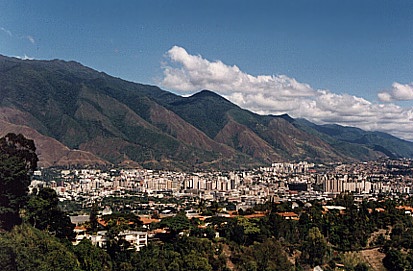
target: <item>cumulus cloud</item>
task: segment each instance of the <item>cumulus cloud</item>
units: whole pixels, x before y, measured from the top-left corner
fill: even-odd
[[[402,84],[395,82],[392,84],[392,88],[388,91],[379,92],[378,97],[382,102],[401,101],[413,100],[413,83],[407,84]]]
[[[300,82],[286,75],[264,75],[254,76],[241,71],[239,67],[225,64],[220,61],[210,61],[199,55],[191,55],[182,47],[174,46],[166,54],[166,61],[163,65],[164,76],[160,84],[165,87],[183,95],[187,95],[205,89],[214,91],[243,108],[247,109],[260,114],[282,114],[286,113],[296,118],[304,118],[319,124],[335,123],[345,125],[358,127],[362,129],[387,132],[404,139],[413,140],[413,108],[405,108],[390,103],[380,104],[371,102],[359,97],[347,94],[337,94],[327,90],[314,89],[308,84]],[[383,92],[379,94],[381,101],[388,101],[413,98],[413,85],[402,85],[394,82],[391,92]]]
[[[184,48],[175,46],[167,52],[167,56],[172,62],[180,64],[180,68],[167,65],[164,68],[164,78],[162,84],[181,92],[191,93],[202,88],[212,90],[219,90],[221,94],[228,94],[232,93],[236,90],[245,93],[252,93],[256,92],[263,93],[269,90],[279,90],[281,95],[287,97],[304,97],[314,95],[314,91],[309,85],[297,82],[296,80],[283,75],[275,76],[252,76],[243,72],[236,66],[229,66],[220,61],[211,62],[201,57],[188,54]]]

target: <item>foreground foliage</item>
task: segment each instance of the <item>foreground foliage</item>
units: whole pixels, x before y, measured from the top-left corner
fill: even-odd
[[[33,140],[26,139],[24,136],[10,133],[0,139],[0,223],[0,227],[9,230],[15,225],[21,224],[21,221],[19,213],[22,206],[26,203],[27,199],[28,187],[30,183],[30,177],[29,173],[36,169],[38,159],[35,152],[36,150]]]
[[[50,236],[49,234],[25,224],[14,227],[12,231],[0,235],[0,270],[7,271],[33,270],[42,271],[51,270],[56,271],[75,270],[81,270],[78,259],[69,246],[67,246],[54,237]]]

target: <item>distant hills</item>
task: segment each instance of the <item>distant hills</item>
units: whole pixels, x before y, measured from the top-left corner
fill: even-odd
[[[241,108],[213,92],[205,90],[188,97],[182,97],[153,86],[132,83],[94,70],[72,61],[54,60],[50,61],[24,60],[0,56],[0,136],[10,132],[20,132],[36,141],[41,166],[107,165],[112,164],[139,166],[154,168],[192,170],[212,168],[217,169],[230,169],[249,168],[278,161],[297,161],[304,160],[318,162],[349,161],[362,161],[388,157],[392,158],[413,157],[413,143],[380,132],[367,132],[357,128],[334,125],[317,125],[303,119],[293,119],[287,115],[275,116],[262,116]]]

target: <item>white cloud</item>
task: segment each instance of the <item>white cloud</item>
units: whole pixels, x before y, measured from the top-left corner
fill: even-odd
[[[13,56],[16,58],[23,60],[34,60],[34,58],[32,57],[30,57],[25,54],[24,56]]]
[[[392,84],[392,88],[388,91],[384,91],[379,93],[378,96],[379,99],[384,102],[398,101],[402,101],[413,100],[413,83],[407,84],[402,84],[395,82]]]
[[[21,40],[28,40],[30,43],[35,44],[36,44],[36,42],[35,38],[31,35],[16,36],[9,30],[3,27],[0,27],[0,31],[5,33],[9,36],[11,37],[15,37]]]
[[[10,30],[6,29],[2,27],[0,27],[0,30],[5,33],[11,37],[13,36]]]
[[[34,38],[32,36],[28,35],[26,38],[33,44],[35,44],[36,43]]]
[[[175,63],[179,64],[183,67],[164,66],[164,73],[165,76],[162,82],[163,85],[174,89],[181,92],[192,92],[203,88],[211,90],[218,90],[223,94],[229,94],[236,90],[246,93],[259,91],[260,92],[265,92],[269,90],[279,90],[282,96],[291,97],[302,97],[314,95],[314,91],[309,85],[300,83],[293,79],[283,75],[275,76],[259,76],[255,77],[243,72],[236,66],[229,66],[219,61],[211,62],[201,57],[188,54],[184,48],[175,46],[167,52],[167,56]]]
[[[220,61],[210,61],[198,55],[191,55],[182,47],[175,46],[166,53],[167,62],[163,64],[164,76],[161,85],[180,94],[187,95],[204,89],[213,90],[241,107],[260,114],[282,114],[286,113],[296,118],[304,118],[319,124],[334,123],[357,127],[367,130],[383,131],[408,140],[413,140],[413,108],[404,108],[391,103],[385,104],[372,103],[362,98],[346,94],[336,94],[326,90],[315,90],[308,84],[302,83],[293,78],[283,75],[268,75],[252,76],[242,71],[236,66],[227,65]],[[392,92],[383,92],[378,95],[382,101],[388,101],[413,98],[413,85],[402,85],[394,82]]]

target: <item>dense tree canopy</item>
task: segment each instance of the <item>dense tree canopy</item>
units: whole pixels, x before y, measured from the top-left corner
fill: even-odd
[[[60,209],[58,205],[58,198],[56,193],[53,189],[49,188],[42,188],[38,191],[36,191],[30,196],[25,208],[25,212],[26,220],[35,227],[41,230],[45,230],[55,235],[56,237],[63,238],[74,239],[74,234],[73,230],[74,228],[74,224],[72,224],[68,215],[62,211]]]
[[[64,245],[56,238],[46,233],[25,224],[13,227],[13,231],[0,235],[0,270],[7,271],[38,270],[36,271],[61,271],[72,270],[74,271],[81,270],[77,259],[75,255],[68,247]]]
[[[2,154],[5,154],[10,157],[17,157],[25,163],[27,171],[34,171],[37,167],[38,158],[36,152],[36,148],[33,140],[25,138],[21,133],[17,135],[13,133],[10,133],[0,139],[0,150]]]
[[[0,139],[0,216],[0,228],[10,230],[13,226],[21,223],[20,214],[19,215],[20,210],[27,201],[28,186],[30,185],[30,172],[36,169],[38,159],[36,153],[35,154],[36,149],[33,141],[25,138],[22,134],[17,135],[10,133]]]
[[[328,250],[328,246],[326,240],[317,227],[314,227],[310,229],[302,247],[302,257],[303,261],[311,265],[311,266],[322,265],[325,261],[325,257]]]
[[[274,240],[272,237],[261,243],[256,243],[251,246],[246,248],[240,252],[235,254],[232,261],[236,264],[237,270],[248,271],[246,270],[269,271],[286,271],[293,270],[293,265],[288,259],[284,250],[279,241]]]
[[[84,238],[80,243],[73,248],[74,252],[78,259],[80,263],[80,267],[85,271],[112,271],[112,265],[111,260],[108,254],[104,250],[97,247],[92,244],[90,240]]]
[[[186,216],[185,213],[178,213],[177,215],[170,217],[163,218],[162,221],[158,224],[163,227],[168,227],[172,235],[176,235],[181,231],[189,229],[191,225],[189,220]]]

